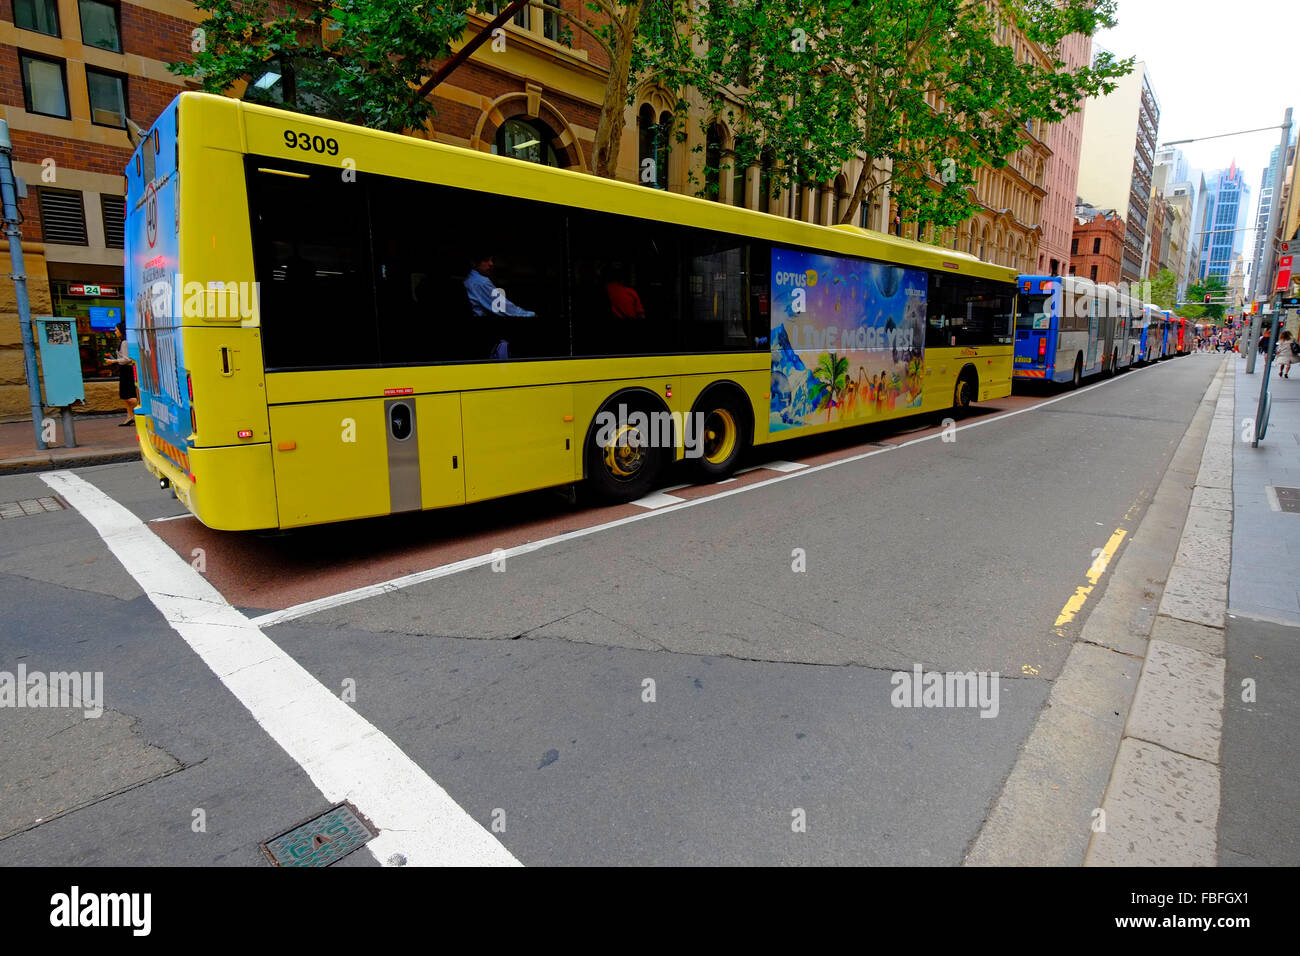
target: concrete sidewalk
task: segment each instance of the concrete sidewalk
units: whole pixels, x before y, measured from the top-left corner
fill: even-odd
[[[56,425],[55,438],[44,451],[36,449],[31,420],[0,423],[0,474],[41,471],[50,469],[99,464],[140,459],[140,451],[134,428],[119,427],[124,413],[78,416],[75,421],[76,447],[63,447],[63,427],[60,415],[51,416]]]
[[[1280,381],[1274,368],[1269,382],[1272,405],[1268,433],[1258,447],[1252,447],[1246,420],[1255,418],[1263,366],[1258,363],[1255,375],[1246,376],[1244,360],[1237,360],[1234,454],[1232,559],[1225,632],[1226,651],[1225,704],[1222,750],[1222,804],[1219,825],[1219,862],[1223,865],[1300,865],[1300,787],[1300,752],[1293,743],[1300,732],[1300,599],[1296,574],[1300,559],[1300,513],[1283,510],[1292,499],[1286,489],[1300,489],[1300,374]]]

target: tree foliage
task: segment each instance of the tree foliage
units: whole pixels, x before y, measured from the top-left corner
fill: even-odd
[[[1161,308],[1173,311],[1178,311],[1177,276],[1170,270],[1162,268],[1151,281],[1150,290],[1150,301]]]
[[[422,127],[434,112],[431,100],[412,95],[432,70],[431,63],[451,55],[450,44],[464,34],[473,0],[324,0],[299,7],[267,0],[195,0],[195,7],[208,15],[196,37],[193,61],[168,64],[174,74],[195,78],[205,92],[226,93],[240,81],[254,82],[269,69],[281,71],[282,82],[264,92],[251,87],[248,99],[263,99],[285,107],[388,131],[404,131]],[[286,82],[296,87],[288,103],[278,93]]]
[[[1223,304],[1205,305],[1203,301],[1206,294],[1210,294],[1214,298],[1221,298],[1226,291],[1226,286],[1220,277],[1211,275],[1201,282],[1189,285],[1186,294],[1186,304],[1183,308],[1184,317],[1198,319],[1208,318],[1221,323],[1225,313]]]
[[[1114,23],[1115,0],[723,0],[716,0],[700,25],[708,73],[730,88],[740,104],[714,93],[711,104],[736,133],[736,158],[743,166],[757,162],[768,149],[780,161],[773,178],[778,186],[826,183],[857,156],[888,161],[881,170],[868,163],[854,184],[844,221],[853,221],[859,205],[889,190],[909,220],[945,227],[968,218],[977,208],[969,193],[980,167],[1001,167],[1027,140],[1026,124],[1036,119],[1054,121],[1081,108],[1084,98],[1109,91],[1133,65],[1101,51],[1089,65],[1070,71],[1060,57],[1061,41],[1070,34],[1091,35]],[[1001,25],[1013,25],[1045,52],[1046,65],[1017,55]]]

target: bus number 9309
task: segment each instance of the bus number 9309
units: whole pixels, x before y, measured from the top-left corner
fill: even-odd
[[[300,133],[286,129],[283,134],[286,145],[290,148],[297,148],[307,151],[337,155],[339,151],[339,143],[333,138],[324,138],[318,135],[314,136],[304,133]]]

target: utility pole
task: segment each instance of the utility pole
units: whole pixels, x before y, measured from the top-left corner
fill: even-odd
[[[12,271],[10,277],[13,281],[24,355],[24,366],[29,392],[35,445],[38,450],[45,450],[47,446],[42,436],[42,405],[27,285],[19,225],[17,185],[12,166],[12,149],[8,126],[4,119],[0,119],[0,205],[5,233],[8,239]]]
[[[1275,240],[1282,189],[1292,118],[1292,108],[1288,107],[1285,113],[1278,158],[1275,170],[1269,214],[1264,240],[1264,252],[1256,268],[1252,281],[1250,301],[1254,302],[1261,292],[1270,292],[1269,284],[1272,280],[1276,259]],[[1262,308],[1252,317],[1246,362],[1246,374],[1254,373],[1262,312]],[[1260,412],[1264,411],[1264,396],[1267,389],[1267,374],[1268,364],[1266,361],[1265,380],[1261,387]],[[1280,318],[1280,307],[1274,315],[1270,337],[1271,342]],[[1271,350],[1267,356],[1271,360]]]

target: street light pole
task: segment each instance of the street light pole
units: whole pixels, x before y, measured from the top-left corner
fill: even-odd
[[[42,436],[42,406],[30,312],[30,307],[19,225],[19,211],[17,205],[17,186],[12,167],[12,146],[6,121],[0,118],[0,214],[8,241],[12,270],[10,277],[13,281],[24,356],[24,367],[29,391],[33,430],[37,450],[45,450],[47,446]]]
[[[1254,303],[1261,291],[1268,291],[1268,283],[1273,275],[1273,265],[1275,261],[1275,240],[1287,152],[1289,144],[1292,115],[1292,108],[1288,107],[1285,113],[1278,156],[1274,176],[1269,213],[1260,260],[1256,264],[1251,286],[1250,302]],[[1259,325],[1262,321],[1262,315],[1254,314],[1251,323],[1251,334],[1245,372],[1253,375],[1257,350],[1256,343],[1259,336]],[[1264,391],[1267,387],[1267,364],[1265,382],[1261,390],[1260,408],[1262,413],[1264,403]],[[1271,341],[1280,317],[1280,309],[1272,322],[1274,331],[1270,336]],[[1264,284],[1261,290],[1261,280]]]

